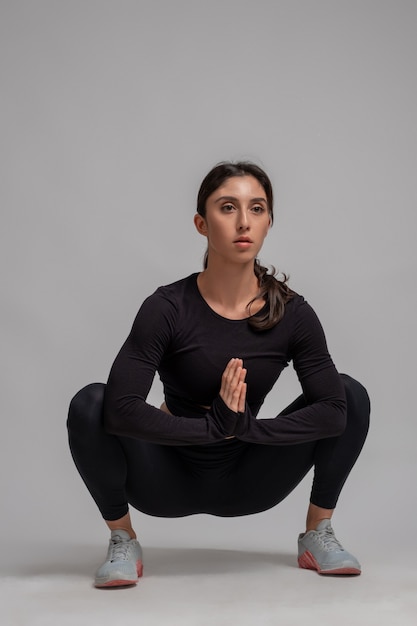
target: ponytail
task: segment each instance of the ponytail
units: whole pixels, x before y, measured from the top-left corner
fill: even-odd
[[[268,269],[260,264],[259,260],[255,258],[254,267],[254,271],[259,283],[259,294],[249,302],[248,307],[249,311],[251,305],[258,300],[265,300],[268,306],[266,311],[261,315],[252,316],[248,321],[253,328],[259,331],[267,330],[273,327],[283,318],[285,311],[285,305],[294,297],[295,293],[287,286],[288,276],[284,274],[282,280],[276,279],[276,269],[272,267],[272,273],[268,273]]]

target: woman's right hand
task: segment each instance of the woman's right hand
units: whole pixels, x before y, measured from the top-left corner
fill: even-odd
[[[225,404],[234,412],[245,412],[246,394],[247,385],[245,381],[247,370],[243,367],[243,363],[242,359],[236,358],[232,358],[227,365],[222,375],[221,388],[219,394]]]

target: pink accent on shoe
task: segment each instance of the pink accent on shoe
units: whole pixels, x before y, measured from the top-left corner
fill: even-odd
[[[361,570],[353,567],[339,568],[338,569],[324,570],[321,569],[313,555],[309,551],[305,551],[298,559],[298,563],[300,568],[315,570],[320,574],[325,575],[361,575]]]
[[[132,586],[137,584],[138,580],[130,580],[132,581],[126,580],[121,579],[119,580],[113,580],[106,583],[100,584],[95,584],[96,587],[109,587]],[[136,568],[138,577],[139,578],[143,576],[143,562],[139,559],[136,564]]]
[[[136,564],[137,573],[138,577],[139,578],[143,576],[143,564],[141,560],[138,560]]]

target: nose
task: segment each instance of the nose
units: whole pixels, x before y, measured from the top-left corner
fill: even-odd
[[[237,230],[240,231],[244,231],[249,229],[249,223],[247,211],[243,210],[239,210],[237,214]]]

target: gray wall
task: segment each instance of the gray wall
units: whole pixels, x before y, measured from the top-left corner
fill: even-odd
[[[373,424],[368,443],[341,499],[339,518],[359,529],[358,510],[369,520],[373,511],[391,526],[400,506],[407,513],[415,506],[407,491],[415,471],[415,421],[416,203],[416,2],[412,0],[258,0],[54,1],[1,0],[0,9],[1,115],[1,351],[2,355],[1,438],[2,523],[10,536],[70,538],[77,542],[76,525],[81,519],[88,539],[107,534],[73,466],[66,444],[65,420],[68,402],[77,389],[89,382],[104,379],[144,297],[154,289],[199,269],[205,244],[192,225],[196,193],[202,176],[220,159],[251,158],[266,168],[273,180],[277,195],[276,222],[262,253],[262,260],[290,273],[292,287],[307,297],[321,318],[336,366],[363,381],[373,400]],[[279,509],[247,520],[223,521],[206,518],[168,522],[139,517],[144,543],[165,543],[167,528],[174,541],[220,544],[239,540],[255,529],[301,530],[309,487],[308,480]],[[287,371],[268,400],[261,416],[272,416],[299,391],[294,373]],[[150,401],[160,402],[160,389],[156,383]]]

